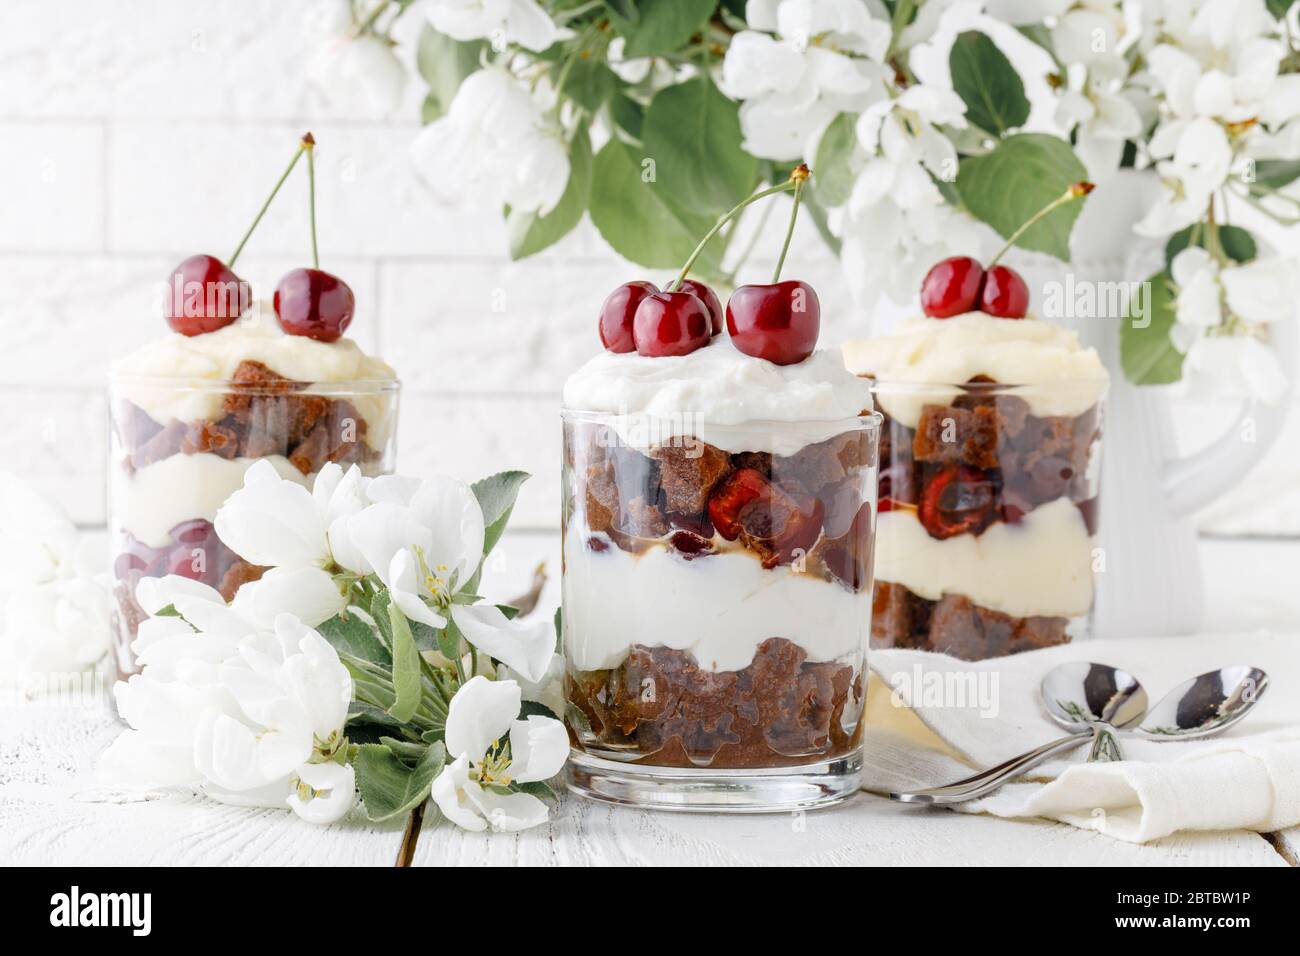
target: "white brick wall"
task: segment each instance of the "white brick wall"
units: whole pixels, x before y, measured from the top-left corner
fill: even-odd
[[[402,110],[386,119],[328,101],[303,78],[317,39],[311,23],[327,0],[6,0],[0,4],[0,359],[0,385],[18,442],[9,448],[14,467],[31,468],[83,523],[103,521],[103,419],[99,393],[110,360],[164,330],[153,301],[172,264],[198,250],[226,256],[307,128],[319,139],[318,217],[323,264],[352,284],[360,303],[352,335],[393,362],[406,382],[398,463],[407,472],[447,470],[471,479],[500,468],[522,467],[535,473],[516,511],[517,526],[553,527],[558,495],[558,394],[564,376],[598,347],[593,318],[606,289],[645,272],[617,259],[587,225],[542,257],[510,264],[500,217],[484,205],[440,206],[413,174],[406,157],[424,87],[413,77]],[[307,262],[306,180],[298,175],[267,217],[239,262],[240,274],[267,290],[286,269]],[[852,308],[844,281],[804,217],[791,264],[820,291],[825,319],[824,341],[837,341],[868,328],[866,317]],[[765,281],[780,242],[784,210],[775,208],[744,281]],[[411,16],[399,32],[409,41],[419,23]]]
[[[441,206],[412,172],[406,155],[424,88],[413,77],[403,110],[385,119],[330,102],[305,80],[304,64],[316,46],[312,21],[324,0],[138,0],[129,5],[91,0],[6,0],[0,7],[0,179],[7,187],[0,217],[0,381],[19,410],[18,452],[81,522],[103,521],[103,408],[97,397],[110,360],[163,331],[154,300],[172,264],[197,250],[226,257],[307,128],[318,138],[318,223],[323,264],[352,284],[360,302],[351,335],[395,364],[405,384],[399,442],[399,465],[410,472],[449,471],[471,479],[501,468],[520,467],[535,473],[516,510],[517,526],[553,527],[558,498],[558,398],[563,377],[598,348],[593,317],[607,289],[644,271],[619,260],[587,225],[542,257],[511,264],[500,217],[484,205]],[[286,269],[305,262],[308,251],[305,178],[291,180],[240,259],[239,272],[266,291]],[[845,286],[807,223],[798,238],[807,277],[816,280],[833,327],[849,328]],[[752,277],[768,272],[780,238],[776,229],[758,245]]]

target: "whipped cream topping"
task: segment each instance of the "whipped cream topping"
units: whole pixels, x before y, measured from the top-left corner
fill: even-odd
[[[566,380],[563,395],[565,409],[615,415],[612,425],[627,444],[642,450],[678,436],[692,435],[727,451],[770,451],[784,456],[853,427],[858,414],[871,409],[870,385],[847,371],[838,348],[818,350],[805,361],[785,367],[739,352],[724,335],[686,356],[648,357],[633,353],[601,352]]]
[[[843,348],[847,368],[856,375],[871,376],[885,386],[874,393],[883,411],[909,428],[917,426],[923,404],[947,404],[961,392],[961,385],[980,375],[1011,387],[1010,392],[1024,398],[1035,416],[1073,416],[1083,413],[1101,398],[1110,379],[1095,349],[1081,347],[1076,333],[1034,318],[1008,320],[976,312],[945,319],[921,317],[906,320],[890,335],[847,343]],[[891,389],[891,385],[924,387]]]
[[[220,419],[225,395],[223,385],[231,379],[242,360],[258,361],[277,374],[300,382],[358,388],[356,394],[344,395],[368,422],[367,442],[376,448],[385,444],[392,427],[393,398],[379,389],[397,379],[394,370],[382,360],[368,355],[351,339],[342,338],[332,344],[282,333],[267,306],[257,306],[237,322],[216,331],[194,336],[173,333],[151,342],[113,363],[113,376],[127,398],[162,425],[173,419],[188,422]]]
[[[812,662],[839,660],[862,654],[867,644],[872,590],[856,592],[809,574],[794,573],[788,566],[766,571],[752,553],[724,552],[688,561],[670,550],[657,547],[637,556],[613,547],[599,553],[585,546],[586,536],[571,528],[565,536],[563,589],[565,649],[572,666],[581,672],[619,666],[633,645],[662,646],[691,652],[702,670],[739,671],[751,663],[759,645],[771,637],[782,637],[802,647]]]
[[[925,599],[938,600],[946,594],[963,595],[978,605],[1017,617],[1042,615],[1072,617],[1088,613],[1093,601],[1092,555],[1094,544],[1079,509],[1067,498],[1060,498],[1031,510],[1018,524],[995,523],[979,536],[964,534],[941,540],[931,537],[911,510],[893,510],[878,515],[875,554],[875,580],[901,584]]]

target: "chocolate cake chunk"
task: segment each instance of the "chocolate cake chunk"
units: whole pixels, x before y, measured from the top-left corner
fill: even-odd
[[[587,729],[600,743],[625,753],[638,752],[640,763],[661,766],[708,766],[719,769],[792,765],[811,759],[825,759],[849,752],[857,745],[862,701],[862,681],[852,665],[839,662],[809,663],[804,649],[783,638],[771,638],[760,644],[751,663],[738,671],[718,672],[701,669],[690,652],[663,647],[632,646],[625,661],[614,670],[571,675],[566,683],[569,700],[584,717]]]
[[[222,576],[217,589],[227,602],[231,601],[242,585],[260,579],[267,569],[242,560],[238,559],[232,562]]]
[[[234,429],[224,424],[204,421],[189,425],[181,439],[179,452],[186,455],[202,453],[213,454],[230,460],[237,456],[239,449],[239,435]]]
[[[1067,618],[1048,616],[1015,617],[977,605],[964,595],[946,595],[937,601],[926,600],[899,583],[877,581],[873,597],[872,646],[920,649],[943,653],[966,660],[981,660],[1060,644],[1069,640]]]
[[[664,493],[667,510],[689,515],[702,513],[714,488],[730,468],[730,458],[727,453],[707,443],[694,441],[687,444],[674,444],[659,446],[651,450],[650,457],[659,463],[659,480]]]
[[[873,463],[873,453],[868,435],[861,432],[845,432],[824,441],[808,445],[792,456],[774,459],[773,468],[779,482],[789,476],[811,491],[818,492],[828,485],[841,482],[846,478],[857,474]]]
[[[998,423],[996,411],[988,406],[979,406],[970,410],[955,406],[926,405],[923,409],[912,444],[913,457],[918,461],[941,464],[959,462],[976,468],[989,469],[998,467]]]

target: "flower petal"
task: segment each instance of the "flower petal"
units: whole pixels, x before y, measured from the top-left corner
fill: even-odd
[[[432,784],[430,796],[444,816],[452,822],[465,829],[476,832],[484,831],[487,827],[487,823],[478,813],[474,805],[464,797],[464,788],[468,781],[469,760],[464,756],[460,756],[452,763],[446,766]]]
[[[316,793],[304,798],[295,786],[286,800],[287,805],[302,819],[315,824],[328,824],[343,819],[355,803],[355,771],[351,764],[328,763],[306,764],[297,769],[295,777]]]
[[[543,619],[508,619],[498,607],[482,604],[473,606],[459,605],[452,608],[452,618],[466,638],[481,651],[504,663],[532,682],[540,681],[550,664],[555,648],[555,635],[553,622]]]
[[[520,711],[522,697],[519,685],[512,681],[491,681],[480,675],[472,678],[461,687],[451,700],[445,726],[445,743],[449,754],[458,757],[464,756],[475,762],[480,761],[493,743],[507,734]]]
[[[287,612],[298,618],[308,627],[315,627],[335,616],[346,607],[346,597],[329,573],[317,567],[304,566],[293,568],[274,568],[267,572],[258,580],[242,585],[230,608],[260,631],[271,631],[279,615]]]
[[[527,793],[500,794],[482,787],[471,779],[463,785],[464,797],[480,812],[494,831],[511,832],[527,829],[545,822],[548,815],[548,808],[542,800]]]
[[[532,714],[525,720],[514,720],[510,734],[511,748],[511,775],[514,780],[521,783],[545,780],[553,776],[563,768],[569,754],[569,738],[563,723],[552,718]]]
[[[268,461],[262,460],[253,465],[245,475],[243,488],[231,495],[218,511],[214,523],[218,536],[232,551],[253,564],[265,566],[293,566],[327,563],[329,558],[325,524],[310,492],[295,481],[283,479]]]

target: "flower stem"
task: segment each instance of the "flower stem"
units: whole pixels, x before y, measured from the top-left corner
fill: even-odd
[[[315,205],[314,148],[315,142],[310,132],[304,135],[300,147],[306,152],[307,156],[309,187],[309,213],[313,268],[319,269],[319,261],[317,244],[316,213]]]
[[[425,803],[421,804],[412,810],[408,818],[395,864],[396,867],[405,867],[409,868],[412,864],[415,851],[422,826]]]
[[[390,4],[390,0],[379,0],[372,8],[366,16],[355,28],[352,34],[352,39],[358,38],[370,28],[377,20],[380,15]]]
[[[795,184],[792,209],[786,234],[780,255],[775,267],[772,284],[779,282],[780,276],[793,235],[799,208],[801,192],[804,183],[808,177],[809,172],[806,165],[801,165],[793,172],[791,177]]]
[[[1009,251],[1028,229],[1056,209],[1077,198],[1081,198],[1091,192],[1096,187],[1090,182],[1083,181],[1073,184],[1063,193],[1037,212],[1015,230],[995,256],[986,264],[985,269],[991,269]]]
[[[260,222],[281,187],[288,177],[306,148],[304,144],[310,137],[309,132],[295,152],[292,159],[258,212],[233,253],[227,262],[227,266],[233,269],[235,263],[253,232]]]
[[[674,291],[687,276],[709,241],[717,235],[725,225],[733,219],[745,208],[755,202],[772,195],[797,189],[800,183],[807,178],[808,172],[806,165],[801,164],[791,175],[790,179],[783,183],[758,191],[743,200],[718,220],[705,236],[699,242],[674,280],[665,288],[665,292]],[[800,170],[804,171],[800,178]]]

